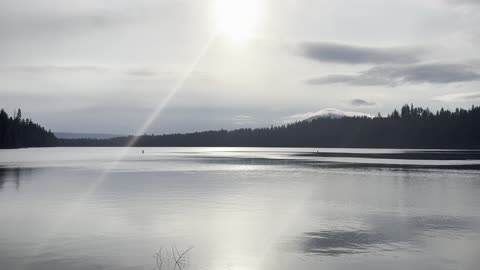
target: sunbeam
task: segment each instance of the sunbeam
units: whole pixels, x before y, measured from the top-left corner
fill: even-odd
[[[37,254],[47,246],[50,239],[63,228],[81,208],[83,204],[107,178],[108,176],[118,165],[125,157],[138,140],[140,135],[145,133],[175,95],[183,86],[201,60],[207,53],[217,34],[214,31],[210,36],[205,44],[201,49],[198,55],[185,71],[177,82],[163,99],[158,104],[150,115],[127,144],[113,161],[108,163],[102,171],[101,175],[88,187],[87,191],[83,193],[81,197],[77,198],[70,206],[68,211],[66,211],[62,219],[58,220],[56,224],[45,234],[43,239],[32,251],[33,256]]]

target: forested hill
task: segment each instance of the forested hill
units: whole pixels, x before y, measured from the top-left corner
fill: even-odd
[[[10,117],[2,108],[0,111],[0,148],[10,148],[33,147],[57,146],[57,140],[53,133],[44,129],[44,128],[39,125],[34,123],[29,119],[22,119],[21,109],[12,117]]]
[[[452,111],[442,109],[434,113],[427,109],[405,105],[398,112],[397,110],[385,117],[378,116],[373,118],[364,117],[320,118],[309,121],[305,121],[269,128],[226,130],[199,132],[184,134],[150,135],[122,137],[100,140],[91,139],[59,140],[59,145],[66,146],[124,146],[135,140],[134,146],[240,146],[263,147],[345,147],[402,148],[480,148],[480,107],[472,106],[469,110],[459,109]]]

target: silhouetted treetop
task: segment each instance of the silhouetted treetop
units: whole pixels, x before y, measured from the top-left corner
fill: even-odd
[[[21,110],[19,109],[14,115],[14,117],[9,117],[7,113],[2,108],[0,111],[0,148],[9,148],[32,147],[55,146],[57,145],[57,140],[53,133],[44,129],[44,128],[39,125],[34,123],[29,119],[23,119]]]
[[[365,117],[319,118],[309,121],[302,121],[280,126],[273,126],[264,128],[209,131],[180,134],[148,135],[123,137],[100,140],[91,139],[59,140],[59,144],[65,146],[124,146],[134,142],[133,146],[242,146],[275,147],[362,147],[405,148],[480,148],[480,107],[472,106],[469,110],[459,109],[451,111],[442,108],[434,114],[427,108],[415,107],[411,105],[403,105],[400,111],[395,110],[386,117],[377,116],[373,118]]]

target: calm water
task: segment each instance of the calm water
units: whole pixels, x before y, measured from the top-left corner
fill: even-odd
[[[51,148],[42,149],[0,150],[0,269],[154,269],[156,251],[169,252],[176,247],[180,252],[191,247],[184,262],[189,269],[230,270],[327,269],[478,269],[480,262],[480,163],[477,152],[462,152],[347,149],[179,148],[145,148],[145,154],[138,148]]]

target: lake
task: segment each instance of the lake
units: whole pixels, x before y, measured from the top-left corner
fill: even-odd
[[[173,269],[173,259],[186,252],[181,261],[181,269],[238,270],[351,269],[478,269],[480,261],[480,160],[478,151],[434,150],[261,148],[142,148],[115,148],[31,148],[33,149],[0,150],[0,269],[155,269],[157,252],[165,269]]]

